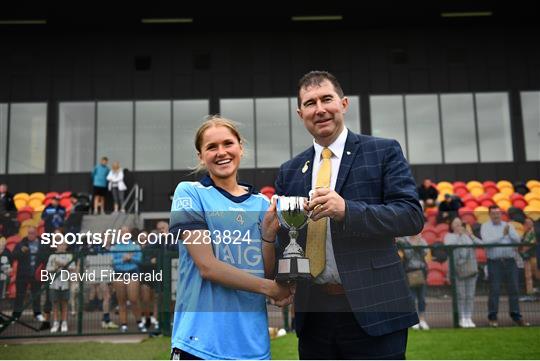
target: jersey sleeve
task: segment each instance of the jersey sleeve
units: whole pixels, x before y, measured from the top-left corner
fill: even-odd
[[[175,191],[171,207],[170,224],[170,232],[176,234],[178,231],[200,229],[208,229],[200,196],[196,190],[194,183],[188,182],[181,182],[177,187]]]

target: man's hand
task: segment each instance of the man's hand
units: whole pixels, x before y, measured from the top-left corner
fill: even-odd
[[[29,250],[30,249],[26,246],[24,246],[21,248],[21,252],[23,253],[27,253]]]
[[[305,206],[305,211],[312,211],[311,218],[316,221],[324,217],[328,217],[337,221],[343,221],[345,217],[345,200],[337,193],[335,191],[328,188],[317,188],[313,193],[309,202]]]
[[[294,293],[290,285],[277,283],[278,282],[273,281],[273,285],[270,291],[268,296],[270,297],[271,304],[275,305],[279,307],[283,307],[292,303],[294,299]]]

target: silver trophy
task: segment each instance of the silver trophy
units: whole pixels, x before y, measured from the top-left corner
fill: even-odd
[[[276,205],[278,218],[281,226],[288,229],[290,241],[286,247],[283,254],[283,258],[278,260],[278,271],[276,277],[276,281],[283,283],[293,282],[299,280],[309,280],[312,278],[310,272],[309,259],[305,258],[303,249],[297,242],[298,231],[304,227],[308,223],[309,217],[309,212],[304,211],[304,202],[308,201],[306,197],[288,196],[275,196],[277,201]]]

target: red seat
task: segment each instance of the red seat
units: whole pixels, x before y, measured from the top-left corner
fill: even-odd
[[[489,207],[495,205],[495,203],[492,198],[493,197],[488,194],[483,194],[477,199],[480,204],[480,206]]]
[[[53,198],[59,195],[59,193],[57,192],[47,192],[45,198],[48,199]]]
[[[428,244],[429,245],[430,245],[438,240],[438,236],[436,232],[432,227],[425,229],[422,232],[422,236]]]
[[[17,234],[7,238],[5,247],[12,253],[15,247],[22,239],[18,234]]]
[[[477,262],[480,263],[485,263],[487,262],[487,258],[485,249],[481,248],[476,248],[475,250]]]
[[[66,191],[60,194],[61,199],[62,198],[70,198],[72,194],[72,192],[70,191]]]
[[[18,210],[17,215],[17,220],[20,224],[21,223],[26,220],[31,219],[33,216],[33,208],[31,207],[26,206]]]
[[[458,188],[454,190],[455,195],[459,196],[461,198],[465,197],[465,196],[470,193],[466,187],[458,187]]]
[[[261,188],[260,193],[264,194],[266,196],[270,199],[275,193],[275,188],[271,186],[266,186]]]
[[[449,225],[446,223],[440,223],[435,226],[435,229],[438,235],[439,235],[444,232],[448,232],[449,230]]]
[[[528,203],[524,196],[518,193],[515,193],[510,196],[510,200],[512,203],[513,207],[521,209],[524,209],[528,204]]]
[[[444,286],[447,282],[446,278],[440,271],[436,270],[430,270],[432,271],[428,271],[427,280],[428,287],[429,286]]]

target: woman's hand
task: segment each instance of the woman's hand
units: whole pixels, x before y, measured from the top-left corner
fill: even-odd
[[[262,222],[261,229],[261,234],[262,238],[268,241],[272,241],[275,240],[278,231],[280,227],[277,215],[276,208],[276,202],[274,198],[272,198],[271,203],[266,212]]]
[[[270,297],[272,304],[282,307],[288,305],[292,303],[294,298],[294,289],[289,285],[285,284],[281,284],[274,281],[270,281],[271,285],[268,293],[268,297]]]

